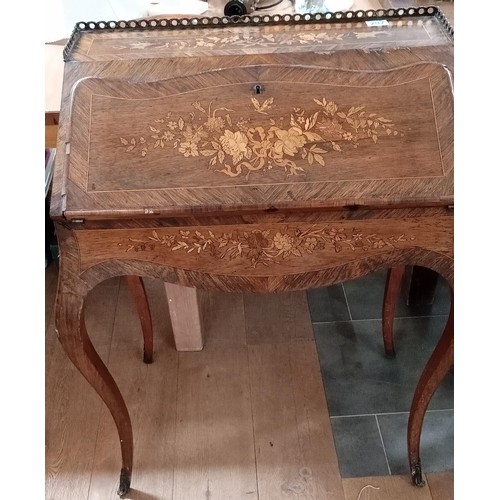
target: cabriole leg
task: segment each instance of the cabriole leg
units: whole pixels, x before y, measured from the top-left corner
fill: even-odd
[[[422,486],[426,483],[423,481],[420,457],[420,441],[423,422],[426,411],[430,401],[436,390],[444,378],[453,366],[454,358],[454,329],[453,306],[453,294],[452,296],[451,305],[449,318],[442,336],[429,360],[426,365],[418,383],[412,403],[409,418],[407,436],[409,460],[412,483],[417,486]]]
[[[56,307],[56,314],[55,321],[58,338],[69,358],[103,400],[111,413],[117,427],[120,441],[122,457],[122,465],[118,495],[124,495],[130,488],[133,459],[133,440],[131,423],[128,411],[122,396],[114,380],[92,345],[85,327],[83,308],[84,297],[66,289],[64,280],[60,278]]]
[[[384,346],[386,355],[391,357],[395,356],[394,341],[394,319],[397,302],[405,270],[405,265],[390,268],[388,271],[384,295],[382,317],[382,330]]]
[[[153,362],[153,335],[152,320],[148,301],[143,280],[140,276],[135,276],[127,275],[126,278],[129,289],[138,312],[142,328],[144,345],[143,350],[143,362],[149,364]]]

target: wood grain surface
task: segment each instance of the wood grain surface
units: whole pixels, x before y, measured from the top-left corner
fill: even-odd
[[[113,280],[97,286],[89,296],[86,313],[88,325],[93,327],[93,340],[124,393],[136,435],[134,482],[127,498],[137,500],[206,498],[207,491],[213,499],[259,498],[265,500],[290,497],[290,488],[313,488],[319,498],[344,500],[314,340],[306,340],[311,329],[305,293],[262,295],[261,299],[269,304],[269,311],[282,307],[283,302],[295,304],[295,314],[304,333],[288,331],[289,337],[256,337],[253,333],[262,327],[260,313],[248,302],[255,296],[210,292],[207,319],[207,344],[203,351],[195,353],[176,352],[172,332],[164,309],[165,291],[161,281],[145,280],[156,335],[154,364],[146,365],[142,362],[142,340],[140,324],[125,280]],[[65,500],[69,498],[115,498],[120,460],[113,421],[91,388],[76,371],[60,348],[52,325],[47,334],[53,349],[47,350],[47,462],[46,497],[52,500]],[[264,448],[257,456],[258,442],[270,448],[267,438],[276,440],[276,447],[271,449],[272,459],[267,460]],[[279,332],[280,315],[267,314],[270,331]],[[282,422],[273,411],[274,406],[283,414],[291,412]],[[294,456],[291,466],[287,466],[288,452]],[[288,379],[292,386],[288,389],[282,385]],[[266,403],[269,399],[275,403],[270,408]],[[259,362],[267,358],[264,368]],[[307,469],[313,470],[312,479]]]
[[[155,30],[143,30],[130,33],[125,30],[117,30],[106,33],[83,32],[69,55],[68,60],[81,62],[104,61],[122,59],[144,59],[162,57],[168,58],[209,57],[237,54],[256,54],[309,52],[312,45],[316,50],[327,52],[346,49],[377,49],[389,46],[423,46],[447,44],[449,40],[435,17],[425,15],[416,21],[404,19],[389,20],[387,24],[374,30],[362,22],[346,23],[331,21],[327,24],[278,25],[266,24],[251,26],[213,25],[208,34],[198,28],[191,26],[176,30],[169,27]]]
[[[339,24],[354,37],[380,40],[373,45],[356,47],[347,42],[340,51],[334,48],[322,50],[315,40],[336,24],[294,24],[292,50],[289,54],[266,48],[260,54],[249,54],[241,46],[236,54],[223,55],[209,54],[172,58],[160,50],[158,57],[150,58],[139,48],[123,52],[122,58],[81,64],[74,62],[65,66],[52,211],[53,216],[89,217],[98,213],[100,217],[118,216],[209,210],[210,206],[220,211],[232,205],[262,209],[297,205],[309,206],[363,204],[370,200],[378,205],[413,196],[426,203],[449,203],[452,193],[449,174],[452,163],[452,110],[445,95],[450,92],[449,76],[443,66],[453,72],[453,44],[434,17],[390,20],[387,28],[368,29],[365,23]],[[352,142],[338,135],[341,118],[338,114],[328,130],[328,102],[338,106],[337,114],[364,107],[356,112],[383,118],[405,129],[397,136],[377,135],[377,141],[349,128],[351,124],[345,124],[343,133],[359,137],[359,147],[352,149]],[[394,158],[379,169],[380,180],[364,181],[359,165],[389,152],[398,144],[417,155],[413,160],[423,171],[416,177],[415,168],[399,172],[403,180],[394,180],[394,169],[409,167]],[[242,37],[276,35],[289,32],[291,26],[223,27],[196,31],[210,44],[209,38],[237,29]],[[116,43],[116,37],[151,37],[147,30],[81,32],[75,51],[91,37]],[[386,38],[417,29],[430,43],[424,46]],[[291,82],[297,90],[295,125],[290,124],[294,112],[289,103],[277,105],[287,94]],[[99,114],[100,106],[92,113],[92,99],[122,111],[114,118]],[[184,28],[157,31],[166,38],[184,37],[188,31]],[[268,135],[271,127],[277,127],[266,146],[258,133],[247,131],[262,126]],[[424,78],[420,91],[404,90],[401,84]],[[166,125],[184,123],[171,142],[161,138],[173,132]],[[311,118],[318,110],[326,121],[321,132],[318,122],[311,128]],[[193,122],[199,126],[202,115],[206,118],[201,135],[193,137]],[[194,185],[186,165],[205,165],[196,169],[197,181]],[[126,167],[127,176],[121,186],[111,171],[115,173]],[[422,129],[416,125],[423,112],[432,123]],[[443,166],[439,177],[424,177],[436,174],[436,160],[440,155]],[[211,102],[211,119],[193,106],[197,102],[207,113]],[[104,165],[93,146],[106,152]],[[325,175],[329,175],[326,193],[320,188]],[[355,99],[346,97],[344,86],[349,85]],[[326,101],[322,111],[313,100]],[[310,124],[298,123],[299,112]],[[257,83],[264,89],[260,96],[255,93]],[[426,134],[434,134],[433,142],[425,139]],[[70,116],[79,116],[71,127]],[[354,161],[345,160],[347,150]],[[426,71],[435,76],[426,81]],[[127,111],[127,105],[135,105],[134,111]],[[132,171],[130,163],[142,166]],[[220,107],[233,110],[212,112]],[[405,97],[398,107],[397,96]],[[142,156],[147,141],[148,154]]]
[[[342,207],[352,205],[413,205],[448,204],[452,202],[453,143],[453,114],[447,103],[451,102],[450,75],[441,65],[420,63],[399,70],[346,72],[313,68],[250,66],[209,72],[191,77],[159,82],[131,84],[117,79],[84,79],[73,90],[71,131],[69,141],[67,217],[95,217],[113,212],[117,218],[133,215],[226,211],[274,208]],[[299,98],[291,107],[287,99],[287,86],[292,82]],[[264,95],[256,97],[252,87],[258,83],[266,89]]]
[[[421,488],[414,487],[406,476],[383,476],[381,477],[348,478],[342,480],[346,500],[438,500],[439,497],[433,498],[430,491],[429,487],[426,485]]]
[[[205,325],[204,317],[206,314],[206,294],[201,290],[181,286],[169,283],[165,283],[165,288],[170,317],[176,345],[177,351],[198,351],[202,349],[204,345]]]
[[[259,224],[238,226],[226,225],[216,226],[150,229],[84,230],[75,231],[78,246],[81,273],[110,258],[119,261],[136,261],[162,263],[176,268],[218,276],[221,281],[235,281],[240,277],[251,282],[253,277],[260,282],[266,277],[296,275],[311,271],[317,271],[351,262],[355,259],[363,259],[377,256],[389,251],[409,251],[413,249],[427,247],[441,254],[451,256],[453,236],[453,218],[444,217],[384,220],[335,221],[321,224],[296,223],[292,224]],[[187,281],[183,285],[192,286]]]
[[[247,353],[245,347],[219,345],[216,349],[207,349],[202,357],[194,353],[180,353],[179,358],[178,415],[176,437],[176,461],[177,465],[173,497],[188,500],[194,498],[258,498],[258,489],[256,473],[251,399],[249,389],[249,379]]]
[[[259,491],[264,498],[288,498],[294,495],[322,499],[341,498],[342,489],[334,445],[331,437],[330,422],[318,417],[326,410],[326,401],[315,355],[315,344],[311,341],[257,345],[249,347],[249,360],[251,368],[252,399],[253,403],[257,468],[262,486]]]
[[[131,398],[135,385],[129,382],[123,396],[115,379],[127,375],[119,352],[103,356],[92,342],[94,324],[85,325],[85,296],[103,281],[125,275],[147,277],[182,286],[239,293],[286,292],[326,286],[393,266],[420,265],[438,272],[453,286],[453,40],[430,6],[420,18],[389,18],[389,29],[370,28],[359,22],[340,23],[313,18],[281,25],[270,22],[232,26],[228,19],[215,28],[189,28],[189,21],[160,30],[162,49],[147,28],[85,29],[77,33],[67,48],[51,209],[60,247],[60,276],[55,313],[57,335],[67,355],[105,403],[115,422],[122,458],[118,494],[128,493],[132,474],[134,449],[147,461],[144,451],[134,445],[133,424],[143,413],[140,398]],[[340,489],[340,479],[328,474],[337,467],[327,442],[329,425],[318,415],[325,404],[316,398],[317,418],[305,411],[305,398],[321,392],[318,365],[297,362],[300,376],[290,368],[292,358],[311,360],[304,352],[313,345],[305,332],[284,329],[279,343],[259,343],[280,335],[261,335],[258,321],[246,351],[236,342],[225,344],[226,332],[215,349],[204,349],[205,362],[189,353],[177,358],[177,409],[193,417],[206,415],[213,434],[190,428],[179,414],[175,417],[176,446],[191,450],[196,440],[204,458],[203,465],[190,453],[181,469],[197,471],[195,481],[186,473],[173,478],[173,491],[181,495],[225,496],[229,490],[254,496],[262,463],[271,463],[264,474],[263,496],[285,495],[297,482],[323,499]],[[423,415],[441,375],[452,366],[453,330],[448,328],[419,382],[409,421],[409,451],[414,482],[420,477],[419,438]],[[222,475],[214,449],[222,449],[227,437],[220,427],[225,419],[245,419],[241,446],[226,457],[235,466],[234,475]],[[283,417],[298,427],[287,434],[271,418],[287,407],[296,409]],[[269,400],[266,370],[285,400]],[[257,480],[251,471],[251,423],[253,427]],[[253,362],[230,381],[229,372],[245,363],[245,355]],[[258,310],[240,294],[245,316]],[[230,402],[214,409],[209,404],[220,396]],[[166,401],[147,402],[160,414]],[[101,470],[109,457],[103,452],[98,461]],[[230,358],[232,368],[222,366],[222,358]],[[311,384],[306,394],[298,393],[303,384]],[[168,474],[160,488],[171,488]],[[199,48],[196,55],[190,54],[190,43]],[[217,478],[220,490],[215,490],[210,478]],[[275,454],[273,438],[284,455]],[[287,344],[286,335],[302,340]],[[242,390],[250,384],[250,397]],[[313,447],[319,454],[310,459]]]
[[[59,500],[70,498],[87,498],[91,477],[94,452],[99,425],[99,419],[102,412],[102,401],[69,361],[56,337],[52,304],[49,315],[51,319],[46,335],[45,374],[45,458],[46,476],[45,489],[46,499]],[[112,280],[102,284],[90,293],[87,300],[87,320],[92,330],[95,347],[106,361],[110,351],[117,300],[119,280]],[[48,275],[59,275],[54,264]],[[117,437],[113,436],[115,447]]]
[[[293,292],[281,293],[279,302],[269,301],[268,294],[244,294],[245,319],[247,323],[247,345],[286,342],[294,340],[313,340],[314,336],[311,323],[308,314],[303,313],[308,310],[307,296]],[[274,319],[279,317],[279,323]]]
[[[433,500],[454,500],[454,472],[441,472],[439,473],[427,473],[426,477]]]

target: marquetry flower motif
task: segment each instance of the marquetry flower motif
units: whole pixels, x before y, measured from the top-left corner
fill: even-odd
[[[194,156],[199,156],[199,153],[196,142],[190,141],[186,142],[180,143],[179,148],[179,152],[183,154],[185,157]]]
[[[278,156],[283,156],[283,154],[293,156],[307,143],[307,138],[299,127],[292,127],[287,130],[275,130],[275,132],[277,139],[274,144],[274,150]]]
[[[199,102],[193,103],[194,111],[185,116],[175,117],[171,112],[149,125],[149,139],[145,134],[139,137],[119,137],[125,153],[138,154],[142,157],[163,149],[176,152],[185,157],[205,157],[209,169],[231,177],[244,175],[247,180],[252,173],[281,169],[288,176],[302,175],[307,167],[332,165],[336,154],[343,153],[346,146],[356,148],[363,142],[369,140],[376,144],[383,137],[388,139],[403,134],[397,131],[392,120],[366,110],[364,106],[352,106],[345,110],[332,99],[312,99],[310,111],[294,106],[290,112],[274,118],[270,115],[276,107],[273,97],[262,100],[252,97],[250,101],[250,112],[256,113],[255,117],[245,118],[232,116],[233,110],[223,107],[212,109],[212,103],[206,106]]]
[[[305,248],[312,251],[313,250],[315,249],[318,244],[318,239],[314,237],[309,237],[308,239],[307,237],[304,243]]]
[[[277,232],[273,239],[274,247],[281,253],[286,253],[291,252],[294,248],[294,242],[292,237],[285,233],[284,234]]]
[[[380,249],[378,248],[382,248],[387,245],[386,244],[383,240],[379,240],[373,243],[373,248]]]
[[[298,258],[324,250],[338,252],[364,252],[385,247],[396,248],[401,244],[415,240],[414,236],[403,234],[395,236],[383,236],[379,234],[366,234],[353,227],[349,232],[343,227],[319,226],[314,225],[306,229],[285,226],[277,230],[234,230],[227,232],[215,232],[211,230],[179,230],[173,233],[162,234],[162,230],[153,230],[151,235],[144,239],[129,239],[126,244],[126,252],[134,252],[157,251],[156,245],[173,252],[178,251],[196,255],[206,254],[216,259],[225,260],[244,259],[253,267],[259,265],[282,264],[293,258]]]
[[[224,119],[218,116],[213,116],[215,117],[209,117],[205,123],[204,125],[206,130],[209,132],[220,132],[223,128],[225,124],[225,123]]]
[[[225,130],[224,135],[219,138],[219,139],[223,152],[232,157],[233,164],[236,164],[242,160],[244,156],[248,158],[251,153],[248,147],[248,139],[246,135],[239,131],[235,132],[231,132],[230,130]]]

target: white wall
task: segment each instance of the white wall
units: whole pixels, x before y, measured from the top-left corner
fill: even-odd
[[[148,0],[45,0],[46,10],[46,31],[45,42],[53,41],[65,38],[69,38],[76,23],[82,21],[97,21],[126,20],[146,16],[147,12]]]
[[[46,28],[45,41],[50,42],[70,37],[76,23],[83,21],[95,21],[128,20],[147,16],[150,0],[45,0],[46,10]],[[207,4],[198,0],[154,0],[160,2],[160,10],[157,9],[157,13],[186,13],[200,14],[206,10]]]

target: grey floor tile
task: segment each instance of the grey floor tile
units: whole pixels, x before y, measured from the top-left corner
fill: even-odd
[[[442,316],[419,318],[403,318],[395,320],[395,334],[396,358],[386,358],[383,348],[380,320],[325,323],[319,323],[313,325],[330,416],[335,416],[401,412],[409,410],[417,382],[423,369],[442,333],[447,318]],[[453,409],[453,375],[449,374],[434,395],[430,405],[430,409]]]
[[[342,284],[338,284],[332,286],[309,290],[307,293],[309,308],[312,322],[346,321],[351,319],[349,313]]]
[[[389,474],[388,466],[375,416],[348,417],[337,417],[331,419],[332,427],[337,454],[339,461],[340,472],[342,477],[357,477],[387,475]]]
[[[354,320],[361,319],[381,319],[384,291],[387,274],[387,270],[381,270],[361,278],[345,282],[344,287],[349,309]],[[444,279],[439,278],[435,294],[434,300],[432,305],[422,306],[407,306],[405,295],[403,291],[400,295],[395,314],[397,317],[430,316],[437,315],[446,315],[449,313],[450,301],[450,295],[448,286]]]
[[[424,420],[421,441],[421,459],[423,472],[440,472],[453,470],[454,464],[454,413],[452,409],[447,411],[428,411]],[[392,474],[408,474],[408,465],[406,436],[408,413],[391,415],[381,415],[377,416],[388,460]]]

